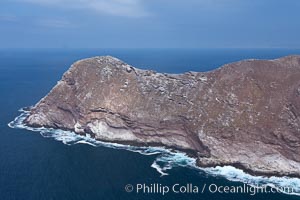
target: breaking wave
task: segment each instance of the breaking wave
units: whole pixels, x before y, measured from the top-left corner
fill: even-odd
[[[230,181],[240,182],[256,186],[264,186],[277,187],[293,188],[293,193],[287,193],[300,196],[300,178],[279,177],[271,176],[273,177],[257,176],[250,175],[241,170],[231,166],[222,166],[203,168],[196,166],[196,160],[190,157],[186,154],[182,152],[176,151],[162,147],[139,147],[114,143],[97,141],[88,134],[84,135],[79,135],[71,131],[49,128],[35,128],[26,126],[23,122],[25,118],[29,115],[29,112],[23,109],[20,109],[21,115],[15,118],[16,119],[7,125],[12,128],[23,129],[38,132],[44,137],[49,138],[53,138],[67,145],[81,144],[85,144],[97,147],[99,146],[117,149],[122,149],[139,153],[143,155],[156,155],[156,158],[150,167],[154,168],[162,176],[168,175],[169,170],[175,167],[188,167],[197,170],[202,173],[204,172],[208,175],[213,176],[223,177]]]

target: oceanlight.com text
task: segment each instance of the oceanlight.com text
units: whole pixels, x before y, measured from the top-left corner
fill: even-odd
[[[262,186],[245,184],[241,185],[220,185],[212,183],[213,184],[206,184],[198,185],[190,183],[182,184],[176,183],[172,185],[165,185],[157,183],[148,184],[144,183],[139,184],[134,184],[136,185],[128,184],[125,187],[125,191],[129,193],[133,192],[137,194],[152,194],[165,195],[169,193],[180,194],[202,194],[206,193],[217,194],[248,194],[252,196],[258,194],[265,194],[284,193],[289,194],[294,193],[294,189],[291,187],[271,187],[266,185]]]

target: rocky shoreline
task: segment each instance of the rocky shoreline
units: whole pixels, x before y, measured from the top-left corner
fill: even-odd
[[[53,89],[30,110],[30,115],[23,121],[30,127],[47,127],[74,131],[78,134],[84,134],[88,133],[98,140],[126,144],[146,146],[164,146],[186,152],[191,156],[196,157],[198,166],[205,167],[224,165],[231,165],[256,175],[271,175],[295,177],[300,177],[300,71],[300,56],[290,56],[272,60],[247,60],[229,64],[210,72],[201,73],[195,72],[190,72],[183,74],[163,74],[152,71],[137,69],[115,58],[107,56],[85,59],[74,63]]]

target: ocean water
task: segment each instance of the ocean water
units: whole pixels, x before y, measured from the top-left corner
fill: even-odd
[[[213,185],[235,187],[244,185],[244,181],[250,184],[269,184],[269,186],[293,186],[300,189],[300,183],[299,179],[253,177],[231,167],[208,169],[198,169],[194,167],[194,160],[179,152],[171,152],[167,150],[158,148],[139,148],[98,142],[86,137],[80,137],[69,132],[54,130],[32,130],[20,129],[21,124],[16,121],[9,125],[15,128],[11,128],[7,125],[21,114],[18,110],[24,107],[33,105],[41,98],[47,94],[73,62],[79,59],[99,55],[112,55],[136,67],[155,70],[160,72],[177,73],[189,71],[206,71],[214,69],[226,63],[250,58],[269,59],[292,54],[300,54],[300,50],[288,49],[105,49],[63,49],[41,49],[37,50],[23,49],[13,49],[7,50],[1,49],[0,54],[0,89],[1,93],[0,104],[0,200],[17,199],[31,200],[54,199],[73,200],[80,199],[99,199],[109,200],[120,199],[124,200],[141,199],[227,199],[300,199],[300,196],[276,193],[262,193],[250,195],[254,193],[213,193],[207,190],[208,186]],[[176,183],[183,185],[191,184],[198,187],[200,191],[196,193],[176,193],[171,191],[165,194],[159,193],[135,192],[137,184],[168,186],[170,188]],[[134,191],[126,192],[125,188],[129,183],[134,187]],[[205,192],[201,191],[206,184]]]

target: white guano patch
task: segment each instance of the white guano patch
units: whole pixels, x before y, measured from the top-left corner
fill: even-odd
[[[107,123],[99,120],[96,120],[86,125],[90,128],[90,129],[95,135],[96,138],[99,139],[114,141],[114,140],[131,141],[139,140],[132,132],[132,131],[124,129],[119,129],[108,126]]]

